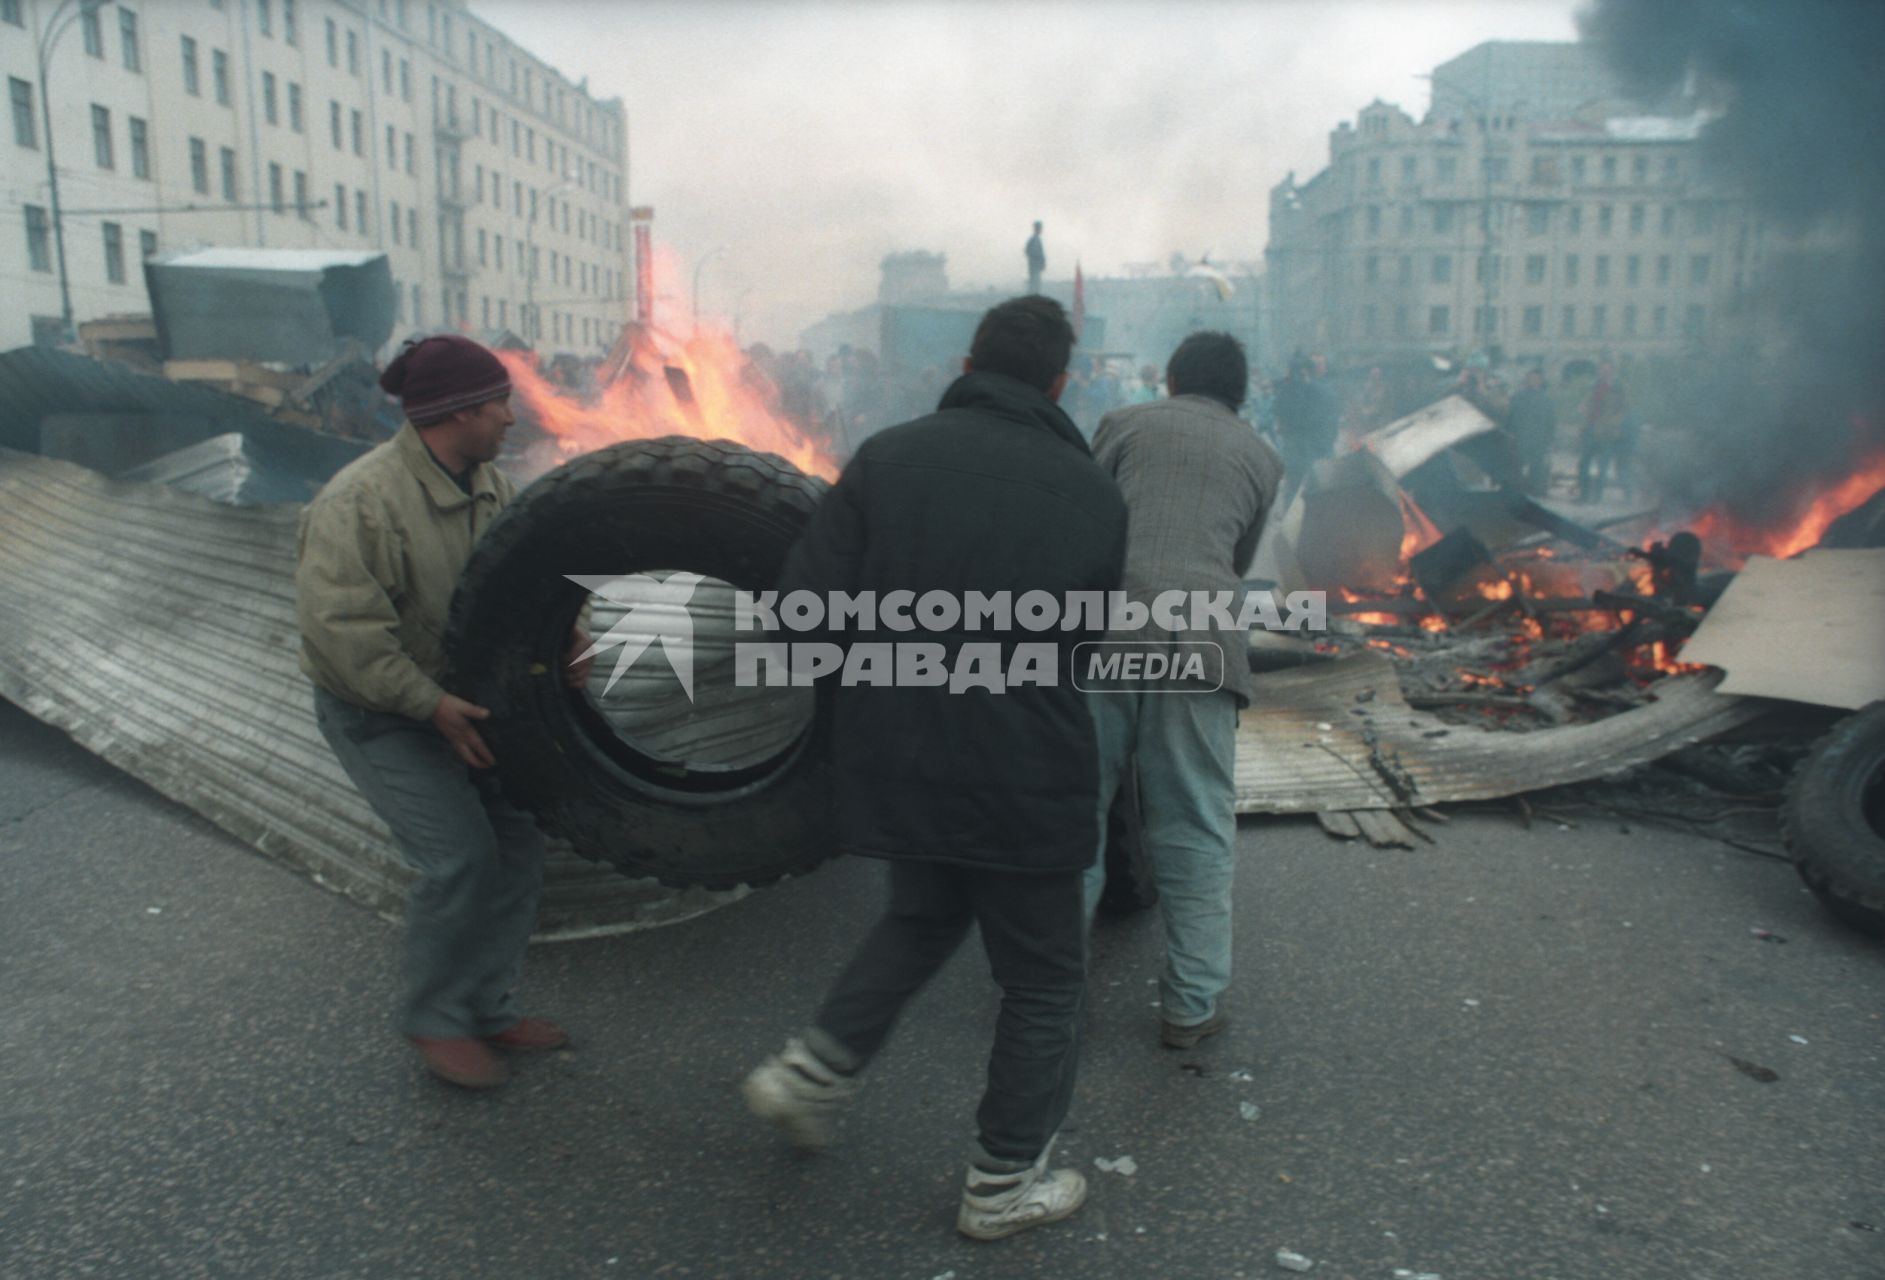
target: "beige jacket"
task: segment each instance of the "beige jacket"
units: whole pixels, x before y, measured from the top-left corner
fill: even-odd
[[[474,466],[470,496],[437,464],[414,428],[407,423],[396,436],[340,470],[304,510],[299,527],[295,606],[302,637],[301,668],[314,683],[344,700],[369,709],[428,719],[442,696],[443,639],[452,595],[477,539],[514,494],[514,484],[489,463]]]

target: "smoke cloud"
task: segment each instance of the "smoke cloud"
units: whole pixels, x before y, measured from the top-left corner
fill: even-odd
[[[1885,116],[1885,6],[1863,0],[1792,0],[1784,4],[1734,0],[1600,0],[1579,19],[1584,38],[1597,43],[1630,89],[1652,99],[1690,85],[1724,110],[1703,135],[1703,156],[1709,171],[1779,228],[1808,235],[1808,252],[1772,256],[1736,327],[1752,350],[1726,351],[1683,390],[1719,464],[1685,479],[1692,502],[1724,501],[1737,517],[1758,522],[1782,517],[1801,492],[1842,476],[1885,444],[1885,158],[1876,142],[1877,121]]]

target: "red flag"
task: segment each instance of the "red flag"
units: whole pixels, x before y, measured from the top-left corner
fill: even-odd
[[[1085,315],[1084,281],[1080,265],[1077,259],[1073,290],[1071,314],[1071,323],[1077,342],[1083,333]]]

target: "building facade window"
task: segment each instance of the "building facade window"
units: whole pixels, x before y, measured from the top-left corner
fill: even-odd
[[[298,218],[307,219],[311,217],[309,202],[309,190],[308,177],[305,171],[296,170],[293,176],[295,205]]]
[[[258,30],[263,37],[273,37],[273,5],[272,0],[256,0],[257,20]]]
[[[1691,284],[1697,286],[1705,285],[1709,282],[1711,262],[1708,254],[1692,255],[1691,262]]]
[[[121,45],[121,57],[124,68],[133,72],[141,72],[141,55],[139,47],[138,16],[136,11],[127,8],[120,4],[118,10]]]
[[[356,31],[349,29],[346,33],[347,70],[350,75],[358,77],[360,73],[359,39]]]
[[[1568,338],[1576,336],[1576,309],[1572,306],[1565,306],[1562,310],[1560,336]]]
[[[107,282],[115,284],[126,283],[126,276],[122,227],[116,222],[103,222],[102,225],[104,257]]]
[[[0,21],[18,27],[24,27],[23,6],[22,0],[0,0]]]
[[[269,182],[269,200],[272,211],[278,215],[285,211],[284,175],[280,164],[272,162],[268,166]]]
[[[363,236],[369,234],[367,199],[365,189],[356,189],[354,193],[356,230]]]
[[[1577,235],[1581,233],[1583,217],[1583,210],[1581,205],[1572,205],[1567,208],[1566,229],[1568,235]]]
[[[1640,255],[1632,254],[1625,259],[1625,281],[1627,285],[1634,286],[1641,283],[1641,260]]]
[[[1527,206],[1526,221],[1527,234],[1534,236],[1541,236],[1549,233],[1550,227],[1550,205],[1535,203]]]
[[[1622,331],[1625,336],[1637,336],[1637,308],[1635,304],[1626,304],[1622,311]]]
[[[27,149],[37,149],[38,132],[34,104],[34,88],[29,82],[9,76],[9,93],[13,128],[16,144]]]
[[[235,203],[238,199],[238,191],[236,165],[236,154],[233,148],[223,146],[219,151],[221,190],[222,197],[226,202]]]
[[[1658,255],[1656,266],[1656,282],[1660,285],[1668,285],[1672,279],[1672,256],[1667,254]]]
[[[262,91],[265,122],[276,126],[279,122],[277,81],[274,73],[265,71],[262,75]]]
[[[1629,232],[1633,235],[1641,234],[1645,230],[1646,220],[1646,209],[1644,205],[1634,204],[1629,207],[1628,222]]]
[[[207,145],[202,138],[190,137],[189,142],[190,163],[192,187],[197,194],[209,195],[209,170]]]
[[[94,103],[91,107],[92,130],[94,145],[95,161],[98,168],[109,170],[115,168],[109,109]]]
[[[348,208],[346,188],[341,184],[336,184],[334,188],[335,220],[339,230],[348,230]]]
[[[1665,336],[1667,329],[1667,306],[1655,306],[1652,315],[1652,331],[1655,336]]]
[[[83,48],[86,55],[102,60],[105,56],[100,13],[98,8],[89,6],[81,6],[80,15]]]
[[[1603,205],[1598,207],[1598,221],[1597,225],[1598,235],[1607,236],[1611,234],[1613,225],[1613,207],[1609,205]]]
[[[364,156],[364,119],[361,111],[354,109],[350,111],[350,136],[352,153],[358,156]]]
[[[1610,259],[1608,255],[1597,255],[1594,260],[1594,284],[1598,286],[1608,285],[1609,280],[1609,273]]]
[[[287,99],[290,128],[295,132],[300,133],[305,131],[304,107],[302,86],[296,81],[287,83]]]
[[[1546,256],[1541,254],[1527,255],[1525,266],[1525,279],[1527,284],[1535,285],[1544,283],[1546,275]]]
[[[1607,316],[1605,304],[1596,304],[1591,309],[1591,336],[1600,338],[1606,336],[1607,324]]]
[[[1525,307],[1522,314],[1522,332],[1524,336],[1533,337],[1542,336],[1543,330],[1543,307],[1534,305]]]
[[[1450,329],[1450,309],[1442,304],[1430,307],[1428,331],[1430,336],[1446,336]]]
[[[399,245],[403,243],[402,236],[402,225],[400,205],[397,201],[392,201],[389,206],[390,216],[391,237],[394,244]]]
[[[198,46],[195,39],[187,35],[180,38],[180,45],[182,76],[185,92],[191,96],[200,96],[200,86],[198,52]]]
[[[342,133],[342,108],[338,100],[330,100],[330,109],[329,116],[331,145],[336,150],[340,150],[344,147]]]
[[[140,260],[147,260],[157,255],[159,251],[157,232],[142,229],[139,233],[140,251]]]
[[[219,105],[231,106],[229,62],[227,53],[222,50],[212,50],[212,76],[216,101]]]
[[[1430,273],[1431,282],[1435,284],[1445,284],[1451,282],[1453,261],[1450,254],[1435,254],[1431,262]]]
[[[45,207],[33,205],[23,206],[29,267],[35,272],[51,273],[53,268],[50,240],[50,222]]]

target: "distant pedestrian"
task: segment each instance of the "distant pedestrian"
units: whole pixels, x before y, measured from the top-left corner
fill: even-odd
[[[743,1086],[747,1104],[801,1146],[825,1146],[831,1118],[885,1042],[900,1012],[976,927],[1002,998],[956,1227],[971,1238],[993,1239],[1073,1214],[1087,1195],[1080,1172],[1047,1168],[1052,1144],[1070,1104],[1078,1057],[1086,960],[1081,878],[1098,851],[1098,751],[1085,695],[1066,679],[1005,689],[854,685],[832,689],[839,848],[888,861],[889,905],[802,1034],[752,1072]],[[1104,592],[1118,588],[1126,545],[1125,503],[1056,401],[1065,385],[1073,331],[1059,303],[1032,295],[1004,302],[982,317],[965,369],[932,415],[875,434],[857,450],[787,559],[780,592],[947,595]],[[947,663],[965,644],[962,630],[926,628],[916,612],[914,628],[836,638],[931,643]],[[972,634],[1009,652],[1041,636],[1017,627]],[[1058,632],[1062,662],[1090,635]]]
[[[1527,372],[1520,390],[1513,396],[1509,416],[1509,428],[1516,446],[1524,491],[1532,496],[1542,496],[1549,492],[1551,473],[1551,451],[1555,437],[1557,422],[1556,407],[1547,389],[1543,370],[1534,368]]]
[[[1606,473],[1615,465],[1629,407],[1627,394],[1617,379],[1615,366],[1607,360],[1600,363],[1596,382],[1584,401],[1578,470],[1580,502],[1590,503],[1602,501],[1606,481]]]
[[[1028,277],[1027,284],[1027,293],[1031,295],[1039,295],[1046,261],[1041,235],[1043,227],[1042,221],[1033,222],[1032,234],[1024,246]]]
[[[409,889],[398,1024],[432,1073],[461,1087],[482,1088],[502,1083],[506,1071],[492,1049],[550,1050],[568,1042],[555,1022],[521,1015],[513,995],[537,909],[543,874],[544,842],[532,818],[503,799],[492,771],[495,761],[477,726],[491,714],[442,687],[443,641],[451,597],[474,544],[514,493],[512,482],[493,465],[512,419],[509,374],[490,351],[461,336],[443,335],[408,344],[381,375],[381,387],[400,397],[408,422],[395,437],[339,471],[308,506],[301,517],[295,582],[302,669],[313,683],[317,724],[347,774],[388,828],[416,878]],[[586,677],[588,639],[578,628],[570,636],[568,683],[579,686]]]
[[[1338,435],[1339,409],[1334,396],[1319,372],[1321,362],[1299,356],[1292,364],[1289,374],[1276,391],[1274,409],[1288,493],[1294,493],[1305,484],[1315,463],[1332,455]]]

